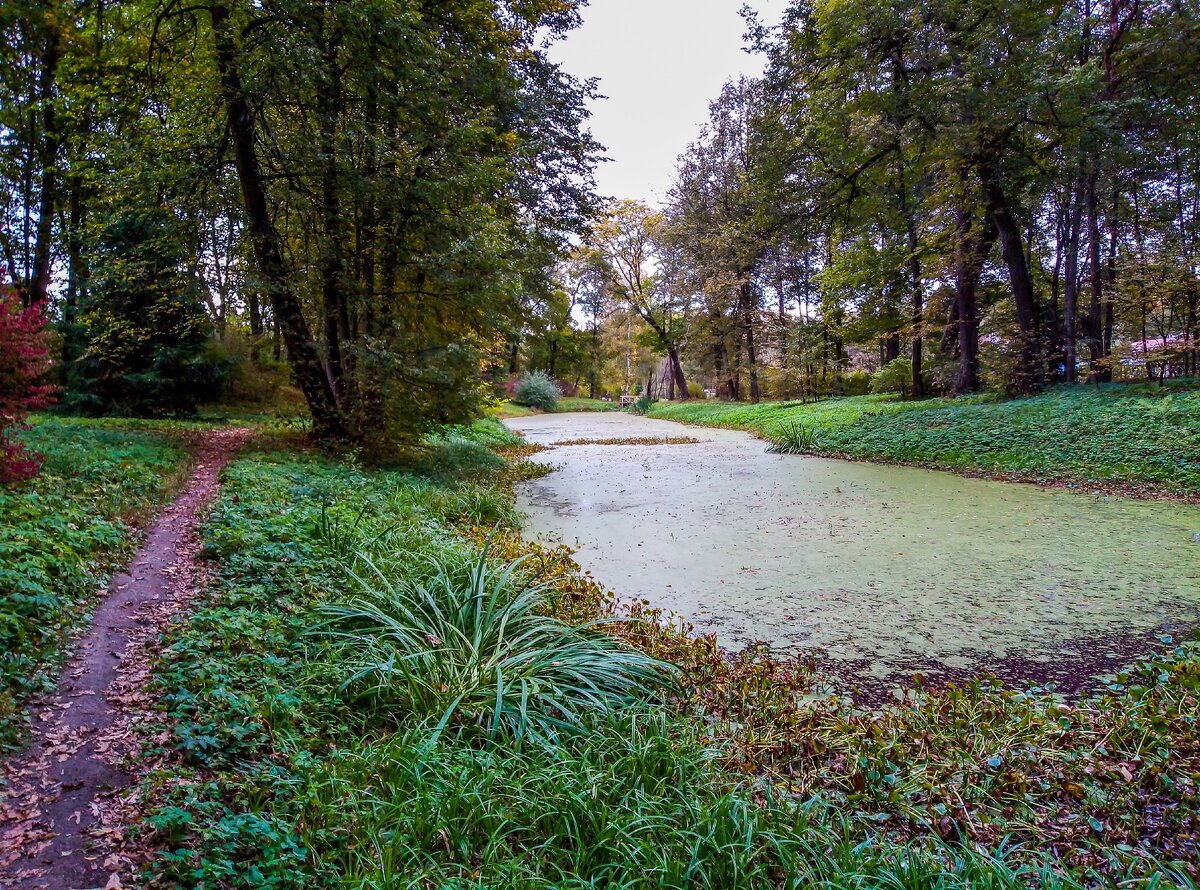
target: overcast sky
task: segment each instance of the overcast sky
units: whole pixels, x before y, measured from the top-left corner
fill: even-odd
[[[600,77],[600,92],[608,98],[594,102],[591,128],[611,159],[598,170],[598,184],[602,194],[657,203],[664,198],[673,178],[676,158],[697,135],[707,116],[709,102],[717,95],[725,81],[743,74],[756,76],[762,72],[762,60],[743,51],[745,26],[738,12],[745,0],[592,0],[583,12],[583,25],[551,50],[551,55],[576,77]],[[749,0],[769,24],[778,21],[786,0]]]

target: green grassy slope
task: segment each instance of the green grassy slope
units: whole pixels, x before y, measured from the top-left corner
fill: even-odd
[[[749,430],[771,438],[789,423],[799,423],[815,433],[815,453],[924,465],[961,471],[1006,474],[1029,479],[1054,479],[1095,487],[1118,487],[1129,491],[1187,497],[1200,497],[1200,384],[1194,382],[1163,387],[1120,385],[1058,389],[1023,399],[1004,401],[986,396],[904,403],[887,396],[864,396],[807,404],[791,402],[750,405],[715,402],[657,404],[650,415],[664,419]]]

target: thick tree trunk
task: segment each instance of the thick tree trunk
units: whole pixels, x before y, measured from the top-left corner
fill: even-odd
[[[995,224],[990,218],[984,222],[981,231],[976,232],[970,211],[958,210],[956,224],[958,232],[955,261],[955,309],[959,355],[959,370],[955,387],[956,395],[980,390],[978,310],[977,292],[979,280],[998,233]]]
[[[238,52],[231,31],[228,6],[215,2],[210,8],[218,73],[221,81],[228,125],[234,148],[234,158],[245,207],[248,229],[257,266],[288,354],[296,382],[304,395],[313,419],[314,434],[323,438],[345,437],[347,429],[324,371],[298,298],[289,282],[280,236],[271,217],[256,148],[256,127],[253,111],[244,91],[238,65]]]
[[[1013,294],[1020,339],[1018,365],[1015,382],[1018,392],[1030,393],[1040,386],[1041,378],[1038,356],[1038,318],[1035,294],[1021,233],[994,170],[984,167],[981,171],[981,179],[989,209],[997,228]]]
[[[882,356],[884,365],[900,357],[901,344],[901,340],[899,332],[892,332],[887,335],[883,342],[884,351]]]
[[[689,391],[680,360],[679,351],[677,347],[670,347],[668,350],[668,356],[673,383],[679,394],[679,400],[684,401],[689,400]]]

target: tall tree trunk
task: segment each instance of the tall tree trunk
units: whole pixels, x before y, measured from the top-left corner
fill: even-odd
[[[1078,348],[1079,238],[1082,221],[1085,185],[1085,180],[1082,176],[1072,190],[1066,224],[1066,241],[1064,267],[1063,300],[1063,317],[1065,374],[1067,382],[1073,384],[1077,382]]]
[[[758,364],[755,339],[755,303],[752,283],[747,280],[740,286],[740,291],[747,359],[749,374],[750,398],[753,403],[758,403],[761,397],[758,372]]]
[[[957,239],[955,261],[955,302],[958,334],[959,370],[955,387],[956,395],[980,390],[978,308],[977,294],[979,280],[998,233],[995,225],[990,217],[982,223],[981,229],[977,231],[970,211],[960,208],[956,214]]]
[[[901,346],[901,338],[899,332],[890,332],[886,337],[883,342],[884,351],[883,356],[883,363],[886,364],[896,359],[900,356]]]
[[[593,314],[591,329],[591,338],[592,342],[591,355],[591,361],[588,375],[589,391],[589,398],[596,399],[598,394],[598,369],[600,361],[599,325]]]
[[[322,318],[326,361],[325,367],[330,389],[339,408],[343,408],[348,390],[343,359],[342,342],[346,335],[345,304],[344,288],[346,271],[343,253],[346,240],[339,195],[340,175],[338,167],[336,139],[340,118],[341,73],[338,60],[338,42],[336,37],[325,35],[321,43],[322,69],[317,102],[319,141],[323,163],[321,191],[321,207],[324,242],[322,246]]]
[[[923,373],[923,339],[924,301],[918,235],[916,224],[908,200],[907,190],[902,186],[898,189],[897,196],[905,225],[907,255],[906,264],[909,273],[911,292],[911,307],[910,322],[912,329],[911,351],[912,350],[911,370],[913,382],[913,398],[923,398],[927,393]],[[904,176],[902,167],[900,175]]]
[[[63,321],[69,326],[73,326],[77,319],[78,311],[82,298],[86,276],[83,254],[83,231],[84,217],[82,184],[77,176],[73,176],[68,187],[70,192],[68,218],[67,252],[68,256],[68,271],[67,286],[63,308]],[[64,350],[68,347],[64,339]],[[64,354],[64,359],[70,358]]]
[[[668,348],[668,357],[670,365],[671,378],[674,386],[678,391],[679,395],[679,400],[684,401],[689,400],[689,395],[688,386],[683,371],[678,348],[674,346]]]
[[[1098,186],[1099,170],[1094,163],[1085,181],[1085,200],[1087,216],[1088,243],[1087,247],[1089,275],[1090,303],[1087,324],[1088,341],[1090,356],[1090,378],[1092,382],[1100,382],[1112,378],[1104,330],[1105,299],[1103,265],[1101,257],[1101,243]]]
[[[990,212],[997,229],[1014,299],[1020,339],[1018,365],[1015,383],[1018,392],[1031,393],[1041,384],[1038,342],[1038,315],[1033,285],[1021,233],[994,169],[985,165],[981,170],[981,179]]]
[[[254,288],[250,288],[246,296],[251,339],[250,356],[253,364],[258,365],[260,361],[260,354],[264,332],[264,328],[262,308],[258,291]]]
[[[291,286],[283,256],[282,241],[271,217],[256,148],[256,126],[252,108],[245,94],[238,65],[238,50],[232,34],[228,6],[218,2],[210,7],[217,67],[221,82],[228,126],[232,139],[235,160],[255,260],[291,364],[294,377],[306,400],[313,418],[314,435],[324,438],[344,437],[347,430],[324,372],[299,300]]]
[[[923,290],[921,282],[920,260],[916,253],[917,243],[915,229],[910,221],[909,226],[909,258],[908,262],[912,287],[911,322],[913,328],[912,339],[912,360],[913,398],[921,398],[926,397],[927,391],[923,375],[923,337],[924,309]]]
[[[54,91],[61,54],[61,34],[58,24],[47,16],[45,42],[41,53],[38,83],[38,94],[42,116],[39,146],[40,184],[39,211],[31,274],[25,299],[28,304],[43,303],[47,300],[51,278],[51,261],[53,245],[53,222],[57,204],[59,132],[54,99]]]

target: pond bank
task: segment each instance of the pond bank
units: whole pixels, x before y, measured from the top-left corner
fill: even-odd
[[[1102,494],[1200,503],[1200,387],[1193,380],[1155,386],[1126,384],[1060,388],[1022,399],[1000,400],[991,395],[907,402],[888,396],[863,396],[811,402],[738,403],[701,401],[656,404],[650,413],[655,417],[691,424],[744,430],[769,439],[787,426],[798,425],[812,435],[812,452],[829,457],[941,469],[964,475],[1056,486]]]
[[[624,595],[677,613],[733,650],[762,639],[784,653],[822,653],[831,672],[876,696],[919,673],[936,683],[991,671],[1009,682],[1052,682],[1063,692],[1090,688],[1097,678],[1160,644],[1162,636],[1187,634],[1200,620],[1200,546],[1191,539],[1200,529],[1200,510],[1182,505],[1100,497],[960,477],[926,470],[765,453],[763,443],[743,432],[692,427],[624,415],[550,415],[508,421],[534,443],[693,435],[699,442],[663,447],[644,445],[575,445],[543,455],[558,471],[521,487],[519,501],[532,537],[577,547],[576,559],[602,583]]]

